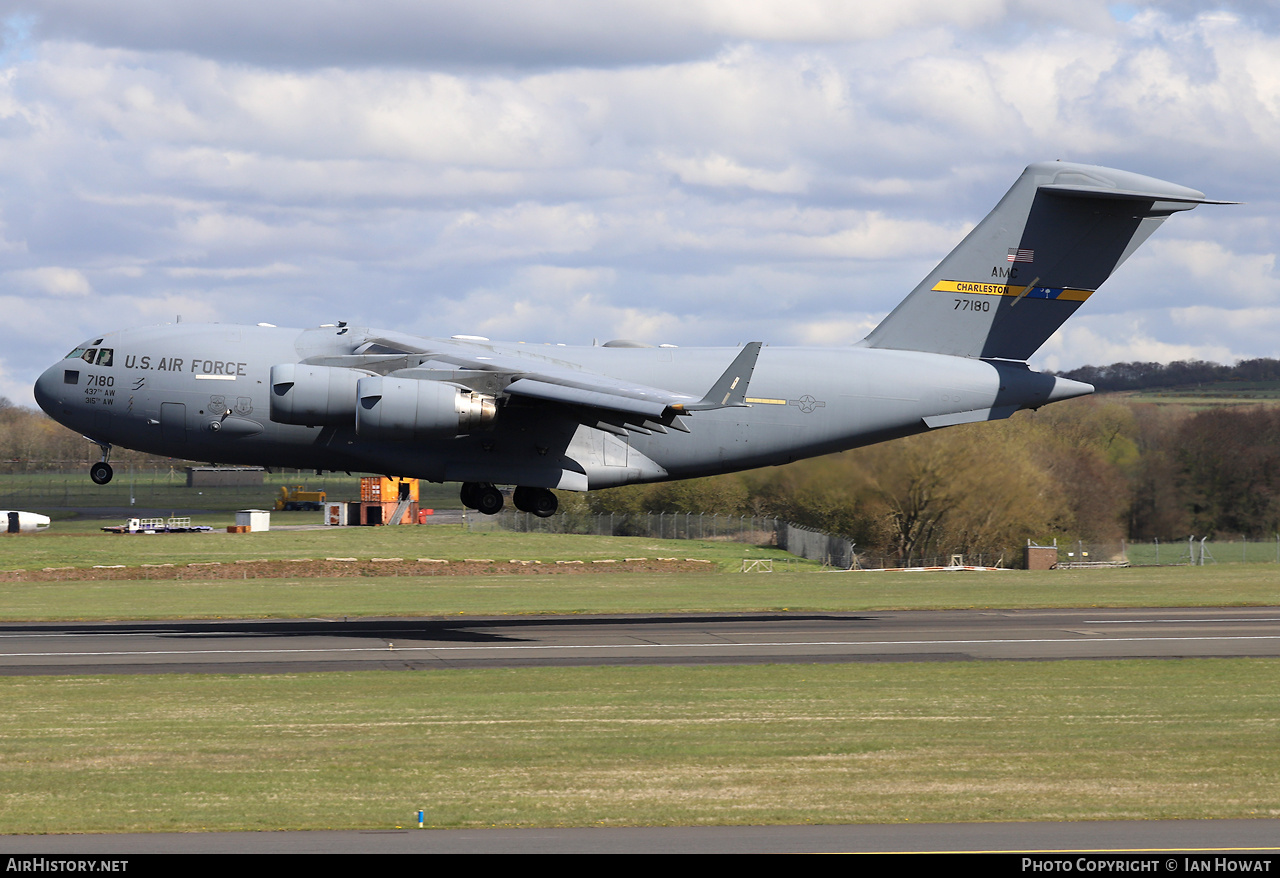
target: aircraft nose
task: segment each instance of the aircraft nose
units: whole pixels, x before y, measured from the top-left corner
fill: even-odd
[[[56,420],[58,412],[62,402],[61,397],[63,386],[63,368],[61,362],[49,368],[37,379],[33,391],[37,403],[41,409]]]

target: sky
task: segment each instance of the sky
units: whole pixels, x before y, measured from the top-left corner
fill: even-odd
[[[1033,366],[1061,370],[1120,361],[1279,357],[1280,139],[1280,13],[1274,3],[1074,0],[780,0],[252,0],[0,0],[0,395],[29,406],[34,378],[75,345],[104,331],[178,320],[310,326],[340,321],[437,337],[463,333],[513,341],[585,344],[617,337],[680,345],[847,344],[860,340],[985,215],[1029,162],[1060,159],[1124,168],[1245,204],[1201,207],[1172,217],[1032,359]]]

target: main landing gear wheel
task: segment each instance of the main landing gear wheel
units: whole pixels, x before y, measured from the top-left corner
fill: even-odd
[[[535,516],[545,518],[554,515],[558,508],[558,499],[551,490],[543,488],[517,487],[512,495],[513,502],[517,509],[534,514]]]
[[[492,485],[486,485],[481,487],[477,496],[477,511],[487,515],[495,515],[501,511],[505,501],[500,491]]]
[[[460,493],[461,502],[467,507],[478,511],[486,515],[494,515],[501,511],[505,502],[504,498],[501,492],[491,484],[469,482],[463,483]]]
[[[462,484],[460,492],[460,499],[464,506],[469,509],[477,509],[478,505],[477,496],[481,487],[480,483],[467,482]]]

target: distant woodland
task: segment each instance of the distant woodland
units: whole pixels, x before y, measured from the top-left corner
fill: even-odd
[[[1280,360],[1265,358],[1238,361],[1234,366],[1198,361],[1179,361],[1167,364],[1143,362],[1129,362],[1100,366],[1086,366],[1059,374],[1058,376],[1093,384],[1099,392],[1141,390],[1190,386],[1230,381],[1241,382],[1265,382],[1280,381]]]
[[[1280,407],[1248,406],[1192,411],[1185,407],[1134,404],[1106,397],[1072,400],[997,422],[962,426],[781,467],[716,478],[594,492],[581,500],[594,511],[738,512],[775,515],[791,521],[851,537],[867,552],[903,558],[955,553],[1007,555],[1028,540],[1117,544],[1122,540],[1183,540],[1190,536],[1269,538],[1280,528]]]
[[[1120,539],[1173,541],[1192,535],[1228,538],[1270,539],[1280,530],[1280,405],[1156,405],[1123,395],[1102,395],[1064,402],[998,422],[962,426],[789,465],[727,476],[562,496],[562,509],[599,512],[677,512],[770,515],[853,538],[863,550],[901,557],[1011,552],[1028,540],[1116,544]],[[1275,402],[1280,402],[1280,361],[1260,358],[1229,366],[1207,363],[1125,363],[1077,369],[1061,375],[1094,384],[1099,390],[1137,391],[1231,382],[1276,382]],[[97,447],[38,413],[0,398],[0,458],[9,472],[85,468],[98,457]],[[116,450],[113,461],[169,466],[171,461]]]
[[[101,455],[100,449],[81,435],[58,424],[39,411],[15,405],[8,398],[0,397],[0,472],[17,472],[84,468],[86,472],[90,463],[99,459]],[[112,452],[112,462],[132,463],[142,465],[159,466],[162,459],[141,453],[119,449]],[[166,457],[164,464],[166,469],[170,463]]]

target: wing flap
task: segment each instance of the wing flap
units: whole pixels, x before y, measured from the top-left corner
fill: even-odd
[[[552,383],[533,378],[520,378],[505,387],[507,392],[514,395],[571,405],[608,409],[649,419],[661,418],[668,407],[688,398],[653,390],[652,395],[658,398],[646,399],[625,395],[616,389],[590,389],[583,387]]]
[[[603,409],[643,419],[640,428],[650,430],[669,425],[676,414],[747,406],[745,396],[762,343],[753,342],[746,345],[700,400],[687,394],[677,393],[595,374],[566,376],[530,372],[510,383],[505,389],[509,394],[576,406]]]

